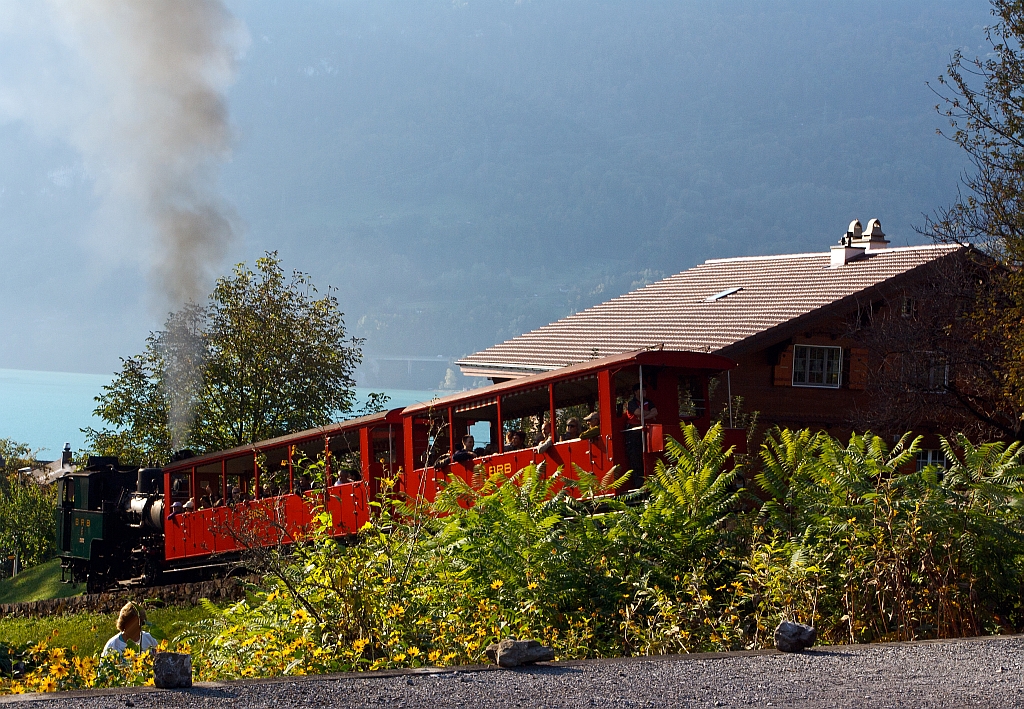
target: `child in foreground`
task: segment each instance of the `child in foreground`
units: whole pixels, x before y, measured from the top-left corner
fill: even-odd
[[[158,644],[155,638],[149,633],[142,630],[143,626],[146,622],[145,612],[135,603],[130,601],[121,609],[116,624],[119,632],[106,643],[102,652],[103,656],[113,653],[122,654],[129,646],[129,641],[138,647],[144,652],[155,648]]]

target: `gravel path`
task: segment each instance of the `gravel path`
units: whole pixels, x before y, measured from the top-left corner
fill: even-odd
[[[211,706],[284,709],[290,707],[364,707],[398,709],[458,707],[710,707],[761,706],[816,707],[1024,707],[1024,636],[816,649],[795,656],[772,652],[734,654],[724,657],[699,656],[557,663],[516,670],[472,669],[412,674],[344,676],[226,683],[178,691],[136,690],[83,693],[58,699],[29,699],[32,709],[120,709],[124,707],[185,709]]]

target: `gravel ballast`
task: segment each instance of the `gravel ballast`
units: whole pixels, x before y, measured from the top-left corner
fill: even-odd
[[[284,709],[290,707],[371,707],[439,709],[445,707],[722,707],[749,706],[824,707],[1024,707],[1024,636],[996,638],[817,648],[793,655],[771,651],[720,656],[691,656],[554,663],[510,670],[467,669],[395,674],[372,673],[199,685],[187,690],[140,689],[17,698],[0,696],[0,703],[31,700],[33,709],[119,709],[123,707],[186,709],[211,706]]]

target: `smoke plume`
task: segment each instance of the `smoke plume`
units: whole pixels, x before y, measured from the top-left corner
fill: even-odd
[[[211,281],[233,236],[233,213],[217,192],[217,171],[230,154],[231,136],[225,93],[233,78],[236,59],[245,41],[245,32],[220,0],[47,0],[57,29],[84,62],[87,101],[82,123],[70,131],[70,140],[82,153],[102,201],[100,223],[116,237],[109,244],[149,263],[160,306],[174,310],[159,341],[164,366],[163,379],[173,449],[187,444],[202,383],[204,346],[201,331],[201,309],[194,306],[205,300]],[[138,229],[142,234],[125,234]]]
[[[220,0],[47,0],[59,31],[84,61],[91,81],[88,113],[69,138],[82,152],[104,204],[106,226],[116,231],[128,224],[150,233],[148,239],[132,238],[130,248],[149,262],[162,306],[174,307],[204,299],[211,280],[233,236],[233,214],[217,192],[217,169],[229,157],[231,140],[225,93],[233,78],[236,59],[245,41],[245,32]]]
[[[195,407],[202,396],[204,363],[206,359],[206,340],[204,336],[206,315],[203,307],[189,304],[171,315],[157,338],[157,351],[163,362],[163,387],[168,409],[168,424],[173,452],[194,445],[193,427]]]

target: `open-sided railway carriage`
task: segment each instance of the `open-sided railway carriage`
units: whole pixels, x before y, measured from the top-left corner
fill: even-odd
[[[449,474],[471,482],[475,468],[511,475],[525,466],[546,461],[547,469],[572,476],[578,468],[602,478],[614,468],[634,471],[626,488],[638,487],[663,451],[665,436],[680,437],[680,427],[690,422],[703,432],[711,425],[708,379],[734,367],[735,362],[714,354],[666,351],[640,351],[603,358],[494,385],[221,452],[174,461],[163,468],[125,469],[112,459],[92,459],[86,469],[61,478],[58,514],[58,542],[65,578],[101,587],[115,580],[136,579],[150,584],[167,572],[193,571],[225,563],[252,546],[286,544],[301,538],[317,513],[328,512],[334,535],[351,537],[370,519],[370,504],[384,475],[397,479],[397,493],[431,501]],[[639,383],[658,415],[641,423],[627,417],[627,403]],[[474,435],[478,453],[470,462],[451,462],[452,454],[466,435]],[[569,437],[564,428],[567,418],[586,418],[597,423],[581,437]],[[506,444],[505,433],[519,430],[527,435],[526,445],[516,450]],[[727,431],[728,444],[744,445],[744,431]]]

